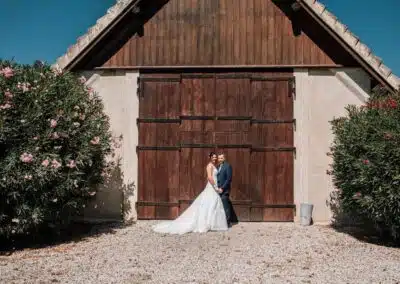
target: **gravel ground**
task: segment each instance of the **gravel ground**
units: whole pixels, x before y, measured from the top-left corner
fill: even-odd
[[[365,243],[345,234],[339,233],[328,227],[322,226],[303,227],[289,223],[242,223],[235,226],[228,232],[222,233],[192,234],[180,236],[161,235],[151,232],[150,227],[155,222],[140,222],[135,225],[84,239],[78,242],[72,242],[45,248],[18,251],[9,256],[0,256],[0,283],[160,283],[400,283],[400,249]]]

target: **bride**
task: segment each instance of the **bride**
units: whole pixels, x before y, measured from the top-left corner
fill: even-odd
[[[153,230],[160,233],[179,234],[183,234],[191,232],[196,232],[201,233],[209,231],[223,231],[228,230],[228,227],[224,209],[221,199],[218,193],[217,182],[217,177],[218,169],[216,168],[217,156],[213,151],[209,155],[210,161],[206,167],[207,177],[208,181],[205,188],[185,211],[176,220],[163,222],[153,226]]]

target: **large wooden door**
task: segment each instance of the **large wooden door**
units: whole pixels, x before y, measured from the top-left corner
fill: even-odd
[[[164,219],[168,219],[179,214],[179,208],[172,205],[179,202],[179,186],[180,154],[179,149],[180,111],[179,107],[180,101],[180,76],[170,76],[156,75],[147,77],[141,78],[141,87],[138,125],[139,131],[139,144],[138,148],[139,172],[138,185],[140,189],[138,199],[142,204],[138,202],[138,218]]]
[[[206,181],[205,167],[210,151],[224,152],[233,169],[233,177],[231,198],[240,221],[292,221],[294,216],[293,193],[293,161],[294,157],[293,136],[294,127],[293,110],[293,77],[289,74],[253,73],[185,73],[183,74],[145,74],[140,76],[140,105],[138,158],[139,156],[138,213],[139,219],[174,219],[187,208],[193,200],[204,188]]]
[[[294,219],[293,192],[293,166],[294,159],[293,134],[295,121],[293,117],[293,86],[292,79],[283,77],[268,77],[258,76],[253,78],[252,83],[251,103],[252,107],[252,123],[250,139],[252,146],[252,151],[250,163],[250,181],[249,186],[251,193],[251,209],[250,220],[255,221],[290,221]]]

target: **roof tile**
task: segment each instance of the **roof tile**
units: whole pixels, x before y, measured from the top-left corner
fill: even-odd
[[[341,34],[340,35],[342,39],[346,42],[353,48],[355,48],[356,44],[359,42],[359,38],[354,35],[350,30],[347,30],[345,33]]]
[[[336,15],[335,17],[331,12],[327,11],[329,10],[324,10],[324,11],[321,15],[321,16],[329,26],[334,27],[337,21]]]
[[[396,87],[395,88],[395,89],[399,89],[400,87],[400,78],[395,75],[396,74],[391,73],[389,77],[387,79],[390,84]]]
[[[311,5],[316,13],[319,15],[320,15],[325,11],[326,7],[321,3],[317,1],[313,1],[315,2]]]
[[[355,47],[360,54],[364,57],[366,57],[370,55],[371,54],[371,50],[368,46],[361,42],[358,42],[358,43]]]
[[[392,71],[390,68],[383,64],[382,63],[379,67],[380,72],[386,76],[384,77],[389,77],[391,75]]]

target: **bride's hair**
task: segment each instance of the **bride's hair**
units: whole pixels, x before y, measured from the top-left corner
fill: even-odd
[[[209,158],[211,158],[215,155],[217,154],[214,152],[210,152],[209,154]]]

